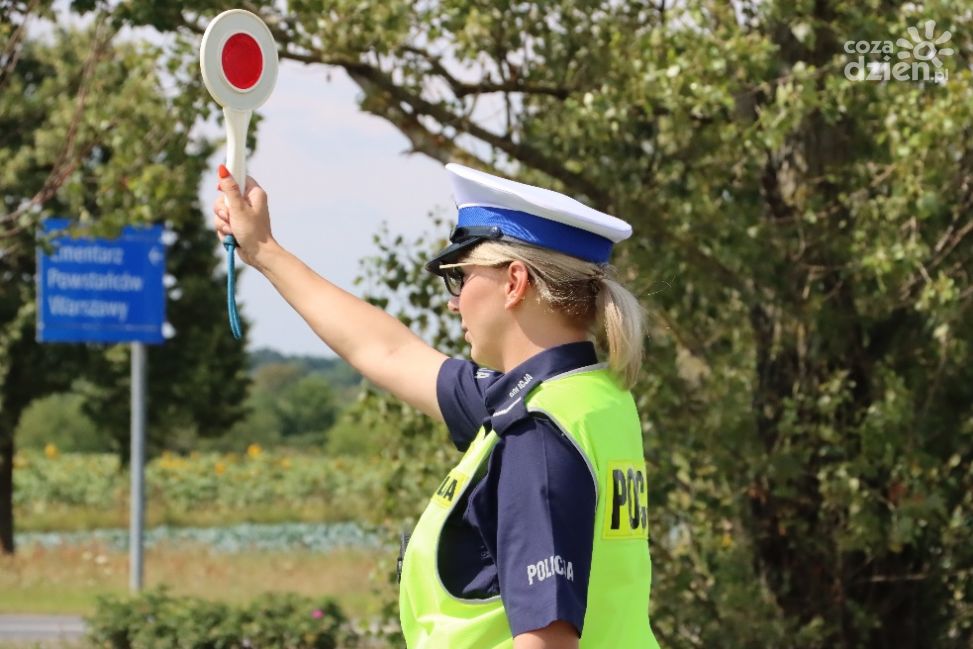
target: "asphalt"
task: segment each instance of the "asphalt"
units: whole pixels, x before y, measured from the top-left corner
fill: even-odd
[[[24,615],[0,614],[0,642],[78,640],[85,634],[85,625],[81,617],[60,615]]]

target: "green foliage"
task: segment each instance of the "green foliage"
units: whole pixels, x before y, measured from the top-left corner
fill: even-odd
[[[46,454],[33,452],[20,452],[15,458],[14,478],[15,482],[14,501],[15,506],[37,509],[58,505],[105,506],[126,496],[127,490],[126,477],[119,472],[119,462],[117,456],[109,454],[61,454],[55,447]]]
[[[277,403],[277,412],[281,422],[281,434],[285,440],[300,435],[310,434],[321,438],[335,421],[335,412],[337,408],[330,384],[325,378],[315,375],[309,375],[298,380],[283,391],[282,399]]]
[[[305,511],[320,520],[354,520],[373,523],[380,521],[384,513],[383,481],[377,457],[363,458],[325,456],[306,453],[269,453],[254,443],[245,454],[196,453],[182,456],[166,452],[146,465],[146,491],[149,511],[161,510],[173,519],[184,519],[194,512],[202,512],[216,520],[231,514],[232,520],[247,520],[249,510],[255,517],[261,509],[277,507],[282,513],[303,519]],[[108,454],[53,453],[21,452],[16,457],[14,504],[23,515],[30,516],[77,506],[126,512],[130,476],[121,470],[117,456]]]
[[[302,355],[286,355],[274,350],[263,348],[249,352],[249,364],[251,371],[256,371],[268,364],[284,363],[297,365],[306,373],[315,373],[327,378],[333,387],[343,391],[350,388],[357,388],[361,382],[361,376],[341,358],[333,357]]]
[[[210,648],[215,649],[288,647],[294,649],[331,649],[354,646],[355,637],[342,610],[331,599],[315,600],[291,594],[267,594],[257,597],[248,605],[238,607],[196,598],[173,596],[163,589],[148,592],[132,598],[103,597],[99,599],[95,613],[86,620],[89,626],[88,638],[93,645],[110,649],[174,649],[178,647]]]
[[[362,420],[363,408],[357,400],[347,406],[327,435],[326,454],[334,456],[377,457],[381,456],[383,450],[400,443],[400,433],[393,422],[368,420],[367,424]]]
[[[248,356],[251,369],[249,398],[241,405],[248,414],[234,426],[212,422],[212,431],[200,440],[198,421],[190,421],[178,411],[168,413],[176,419],[150,427],[150,458],[165,450],[187,452],[191,450],[242,451],[251,443],[271,446],[328,448],[337,455],[364,454],[380,447],[370,435],[362,435],[360,426],[350,417],[343,418],[341,433],[345,439],[330,447],[332,429],[346,402],[353,402],[361,381],[361,377],[340,359],[305,356],[288,356],[268,350],[261,350]],[[106,429],[111,418],[95,414],[98,426],[87,412],[104,406],[106,390],[82,381],[75,383],[75,391],[35,400],[24,412],[17,434],[20,443],[29,449],[42,449],[50,442],[63,452],[104,452],[120,449],[121,440]],[[125,425],[120,419],[128,412],[119,410],[117,426]],[[119,361],[119,372],[123,371],[123,355]],[[111,392],[122,400],[128,396]],[[167,345],[166,351],[173,354],[172,347]]]
[[[269,445],[284,445],[290,447],[311,447],[322,448],[326,445],[329,433],[340,412],[339,399],[328,375],[311,371],[306,363],[287,361],[261,364],[253,371],[251,391],[245,404],[249,414],[223,438],[210,446],[223,449],[239,448],[241,440]],[[351,392],[351,388],[343,388],[345,393]]]
[[[81,395],[73,393],[61,393],[35,400],[22,414],[19,425],[15,434],[22,449],[43,450],[46,445],[52,444],[63,452],[104,452],[113,450],[113,439],[103,429],[98,427],[83,411],[84,399]]]
[[[207,527],[237,523],[277,524],[298,521],[309,523],[355,521],[359,525],[376,525],[382,523],[383,483],[377,459],[266,453],[253,445],[248,456],[201,454],[185,457],[166,454],[148,464],[146,478],[148,526]],[[124,527],[128,520],[129,475],[119,471],[118,458],[109,454],[57,454],[49,458],[40,453],[22,452],[16,457],[15,484],[15,504],[21,529],[40,532]],[[296,533],[310,543],[319,535],[315,530]],[[226,531],[227,535],[240,540],[239,532]]]

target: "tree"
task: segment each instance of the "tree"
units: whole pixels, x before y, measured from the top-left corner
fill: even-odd
[[[443,161],[451,159],[564,190],[633,223],[637,236],[619,249],[616,266],[651,310],[650,363],[637,390],[653,481],[654,625],[665,646],[887,647],[969,647],[973,633],[973,470],[973,366],[970,362],[973,175],[970,18],[962,3],[864,2],[581,2],[513,3],[496,0],[293,2],[253,2],[274,30],[284,58],[344,69],[362,90],[361,107],[397,126],[416,151]],[[871,54],[871,44],[887,42],[915,62],[919,52],[896,44],[901,36],[928,51],[927,20],[951,32],[951,54],[941,53],[948,80],[855,80],[848,65],[891,71],[899,58]],[[198,35],[215,2],[126,3],[119,19]],[[409,278],[413,253],[386,249],[376,268],[387,274],[389,292]],[[401,423],[412,439],[428,439],[434,429],[412,413],[379,399],[375,412]],[[427,465],[397,465],[392,472],[436,470],[436,457]],[[858,61],[857,42],[867,43],[869,54]]]
[[[337,419],[339,407],[334,387],[329,377],[311,369],[309,359],[286,360],[278,355],[281,360],[262,364],[255,370],[247,403],[249,415],[227,434],[233,447],[253,442],[294,446],[308,445],[322,448],[327,442],[327,434]]]
[[[212,237],[203,225],[196,199],[197,184],[213,144],[190,134],[194,124],[212,108],[196,76],[186,72],[185,45],[178,45],[166,73],[180,84],[180,93],[167,95],[160,78],[159,61],[167,59],[157,47],[118,42],[115,26],[103,15],[95,16],[86,29],[68,29],[53,23],[50,38],[29,40],[25,26],[32,19],[55,19],[51,4],[35,1],[0,4],[4,44],[0,57],[0,193],[3,202],[0,224],[0,546],[2,552],[13,552],[12,470],[14,449],[13,433],[24,409],[36,398],[69,389],[79,377],[98,388],[103,399],[99,407],[88,409],[97,424],[128,428],[128,351],[124,346],[78,345],[38,345],[34,339],[35,301],[34,252],[40,219],[53,214],[69,215],[100,236],[111,236],[124,224],[167,221],[180,238],[169,252],[169,270],[175,275],[182,297],[169,304],[169,317],[178,335],[164,347],[150,352],[151,422],[192,422],[201,433],[230,425],[238,417],[246,383],[244,349],[221,328],[210,327],[203,317],[221,320],[222,298]]]
[[[289,386],[278,403],[277,411],[282,425],[281,433],[285,441],[289,438],[295,438],[299,436],[311,436],[322,444],[326,441],[326,433],[335,422],[337,411],[333,390],[326,378],[310,373]]]
[[[15,432],[18,448],[45,449],[49,443],[60,451],[75,452],[104,452],[111,448],[112,440],[105,430],[98,427],[84,412],[84,397],[77,393],[57,393],[33,401],[23,412]]]

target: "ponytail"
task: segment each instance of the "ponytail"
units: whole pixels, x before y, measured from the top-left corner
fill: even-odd
[[[614,279],[606,277],[601,280],[601,288],[595,299],[596,318],[594,326],[595,335],[600,347],[607,352],[609,365],[627,389],[631,389],[637,381],[643,358],[643,341],[645,329],[645,312],[633,294]]]

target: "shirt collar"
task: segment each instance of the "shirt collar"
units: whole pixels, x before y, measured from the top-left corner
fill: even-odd
[[[491,415],[503,413],[517,402],[523,403],[528,392],[543,381],[574,370],[598,364],[598,360],[593,343],[584,341],[556,346],[545,350],[531,357],[506,373],[488,387],[485,393],[485,403],[487,410]]]

